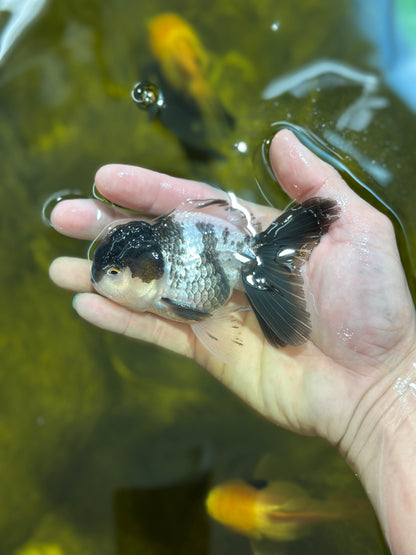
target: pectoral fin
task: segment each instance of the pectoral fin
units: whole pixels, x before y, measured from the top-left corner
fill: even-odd
[[[224,362],[230,364],[239,360],[243,351],[244,344],[243,338],[242,313],[251,309],[241,306],[235,307],[227,306],[219,309],[209,318],[192,324],[191,326],[195,334],[204,347]]]
[[[170,310],[177,316],[185,321],[187,320],[197,322],[199,322],[211,317],[210,313],[204,310],[187,304],[174,301],[168,298],[161,298],[162,302],[169,307]]]
[[[180,303],[167,298],[162,298],[159,308],[166,309],[177,317],[178,321],[189,322],[193,331],[200,342],[206,349],[226,363],[230,363],[238,359],[241,354],[243,345],[241,313],[251,309],[247,306],[237,306],[233,303],[228,303],[226,307],[222,307],[218,309],[212,314],[206,311],[184,303]]]

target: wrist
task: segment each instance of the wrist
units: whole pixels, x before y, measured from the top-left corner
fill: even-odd
[[[393,553],[404,555],[414,553],[414,546],[416,542],[416,446],[416,349],[392,372],[387,374],[368,390],[361,400],[351,419],[347,431],[339,445],[340,450],[359,477],[377,514],[381,526]]]

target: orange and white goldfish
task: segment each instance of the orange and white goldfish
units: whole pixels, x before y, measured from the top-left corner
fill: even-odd
[[[270,482],[259,480],[248,482],[241,480],[234,480],[215,487],[209,494],[206,501],[207,510],[210,516],[222,524],[234,530],[255,540],[292,541],[306,535],[314,524],[337,521],[358,521],[371,514],[369,507],[363,499],[343,499],[339,498],[317,499],[311,498],[304,489],[295,484],[287,482]]]
[[[164,77],[170,86],[194,101],[205,115],[209,114],[218,103],[207,80],[207,69],[209,57],[195,31],[190,24],[177,14],[168,12],[156,16],[149,22],[149,42],[151,51],[157,62]]]

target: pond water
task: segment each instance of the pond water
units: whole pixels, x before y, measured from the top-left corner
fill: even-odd
[[[392,87],[392,63],[386,60],[387,44],[361,31],[359,2],[323,0],[213,0],[208,11],[189,0],[134,2],[130,0],[52,0],[10,48],[0,65],[1,252],[3,261],[0,342],[2,360],[0,418],[0,553],[21,555],[104,554],[251,554],[250,541],[218,526],[207,518],[203,502],[211,486],[229,478],[250,477],[264,454],[272,454],[281,479],[295,482],[322,496],[332,487],[365,498],[358,481],[333,448],[318,439],[297,436],[267,423],[192,362],[151,347],[95,329],[79,319],[71,308],[71,295],[54,287],[48,277],[48,265],[57,255],[85,256],[89,245],[59,236],[41,221],[42,203],[55,191],[66,189],[90,196],[95,172],[103,163],[120,162],[141,165],[170,174],[206,180],[249,199],[264,201],[257,180],[269,201],[282,209],[287,202],[270,176],[266,160],[268,139],[282,126],[289,126],[342,170],[353,187],[394,219],[409,282],[415,292],[416,189],[414,185],[416,121],[410,102]],[[188,126],[181,126],[181,115],[153,117],[135,106],[129,93],[136,82],[154,75],[154,62],[148,46],[147,21],[166,10],[177,12],[191,23],[209,55],[209,81],[226,113],[221,129],[204,128],[201,136],[192,115]],[[376,524],[363,529],[342,524],[318,527],[308,538],[276,546],[276,554],[385,553]],[[13,20],[3,12],[0,19],[3,32]],[[323,68],[316,63],[323,59],[333,64]],[[25,3],[7,2],[18,10]]]

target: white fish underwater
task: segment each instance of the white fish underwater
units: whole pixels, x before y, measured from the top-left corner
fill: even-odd
[[[267,340],[274,346],[300,345],[309,338],[311,330],[310,318],[307,311],[301,269],[303,264],[330,226],[339,216],[339,205],[332,199],[313,198],[291,207],[274,221],[264,232],[254,229],[250,213],[239,204],[234,195],[229,193],[230,202],[221,200],[186,201],[172,212],[151,222],[139,220],[126,221],[112,228],[94,250],[91,279],[96,292],[135,311],[148,311],[172,320],[189,323],[202,344],[221,358],[225,359],[218,347],[218,323],[225,318],[237,329],[231,318],[240,307],[226,306],[234,290],[244,291]],[[238,346],[240,341],[235,337],[232,341]]]

